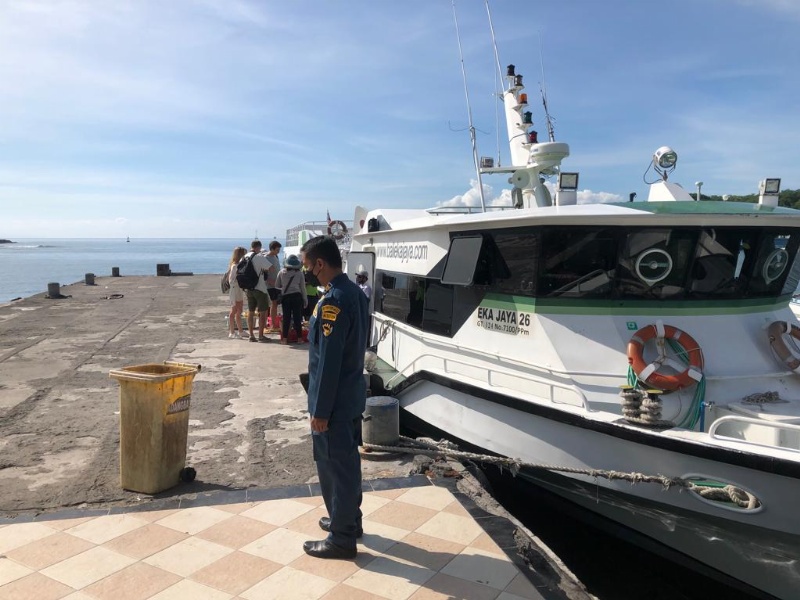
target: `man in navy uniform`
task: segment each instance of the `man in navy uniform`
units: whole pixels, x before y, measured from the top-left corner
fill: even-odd
[[[361,467],[358,447],[361,442],[361,421],[366,401],[366,388],[363,372],[368,323],[368,301],[362,290],[343,273],[341,255],[335,240],[330,236],[318,236],[305,243],[300,250],[303,264],[327,289],[315,308],[309,324],[309,367],[308,406],[313,444],[313,452],[323,497],[329,516],[320,519],[319,526],[330,533],[325,540],[304,542],[304,551],[309,555],[321,558],[347,559],[356,557],[356,539],[362,535],[361,512]]]

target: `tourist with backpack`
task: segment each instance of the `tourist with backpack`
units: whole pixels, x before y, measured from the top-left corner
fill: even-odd
[[[270,261],[261,254],[262,244],[260,240],[254,240],[251,244],[251,250],[238,262],[236,279],[239,286],[244,290],[248,303],[248,312],[247,321],[250,334],[249,342],[267,342],[268,338],[264,335],[264,331],[270,302],[267,292],[267,287],[265,275],[271,266]],[[259,311],[258,337],[256,337],[254,329],[255,310]]]
[[[238,264],[245,255],[247,251],[244,247],[238,246],[233,250],[233,252],[227,273],[227,278],[222,281],[227,283],[228,290],[230,301],[230,311],[228,320],[229,328],[228,338],[242,338],[244,334],[241,317],[243,308],[244,297],[244,293],[237,281]]]

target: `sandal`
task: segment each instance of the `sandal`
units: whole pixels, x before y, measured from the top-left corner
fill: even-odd
[[[256,342],[259,340],[256,337],[251,335],[249,338],[249,341],[252,342]]]

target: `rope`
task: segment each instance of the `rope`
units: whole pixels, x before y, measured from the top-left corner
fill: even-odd
[[[460,451],[451,442],[443,441],[437,443],[400,436],[401,445],[389,446],[364,443],[364,448],[368,451],[420,454],[437,458],[448,458],[496,465],[502,469],[506,469],[515,477],[522,468],[544,470],[563,473],[586,475],[611,481],[619,480],[628,481],[633,484],[642,483],[658,483],[666,490],[675,487],[684,488],[694,492],[707,499],[715,501],[728,501],[742,508],[753,509],[761,506],[760,500],[745,490],[732,485],[721,487],[712,483],[699,483],[679,477],[671,477],[660,474],[653,475],[636,472],[626,472],[611,470],[578,468],[526,462],[517,459]]]

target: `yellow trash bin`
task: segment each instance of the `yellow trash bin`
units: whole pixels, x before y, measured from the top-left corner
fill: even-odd
[[[154,495],[179,483],[180,471],[184,468],[187,446],[189,413],[193,380],[201,365],[172,362],[161,364],[147,364],[111,370],[109,376],[120,383],[120,482],[123,489]]]

